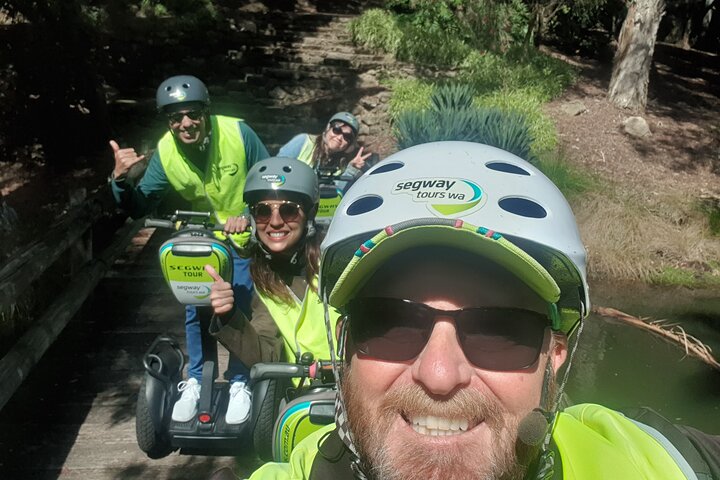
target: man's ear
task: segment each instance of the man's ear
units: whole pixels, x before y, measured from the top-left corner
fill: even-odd
[[[335,340],[339,343],[341,339],[342,329],[344,324],[347,318],[343,315],[341,315],[338,320],[336,326],[335,336]]]
[[[565,335],[553,332],[551,339],[551,349],[549,353],[553,366],[553,370],[557,373],[560,368],[565,362],[567,358],[568,348],[568,339]]]

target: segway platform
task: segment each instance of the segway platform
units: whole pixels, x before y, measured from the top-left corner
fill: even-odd
[[[225,418],[229,397],[229,386],[226,382],[219,383],[215,382],[211,385],[202,385],[200,403],[197,416],[187,422],[176,422],[171,420],[168,431],[171,443],[174,447],[186,450],[201,451],[207,454],[223,450],[233,450],[237,453],[237,449],[247,443],[249,435],[247,431],[251,423],[250,419],[240,424],[227,425]],[[210,390],[211,395],[204,395]]]

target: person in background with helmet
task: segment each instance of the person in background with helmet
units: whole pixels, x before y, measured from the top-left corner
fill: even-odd
[[[150,214],[167,192],[174,190],[192,205],[192,210],[213,212],[218,223],[225,223],[230,216],[243,212],[246,208],[242,196],[247,170],[257,162],[270,156],[266,148],[255,132],[241,119],[209,114],[210,100],[207,88],[200,79],[188,75],[172,76],[161,83],[156,92],[157,109],[166,119],[169,131],[161,138],[142,178],[135,187],[125,180],[131,167],[145,158],[132,148],[121,148],[115,140],[110,140],[115,162],[110,178],[112,192],[117,204],[135,218]],[[186,311],[186,342],[189,359],[188,370],[189,379],[180,383],[178,387],[182,394],[172,410],[173,421],[183,422],[191,420],[197,413],[203,362],[207,358],[217,357],[217,345],[215,340],[202,334],[209,323],[212,309],[187,306]],[[242,423],[248,418],[250,410],[250,395],[246,385],[248,370],[238,359],[231,355],[226,376],[231,384],[226,420],[230,424]],[[240,308],[248,310],[253,289],[247,262],[234,253],[233,283]],[[243,246],[249,234],[240,234],[226,227],[225,233],[235,245]]]
[[[364,152],[364,147],[358,146],[357,139],[360,125],[356,117],[348,112],[338,112],[331,117],[324,131],[317,135],[313,135],[305,133],[297,135],[286,144],[280,148],[278,156],[283,157],[296,158],[313,167],[316,171],[321,170],[332,172],[342,176],[344,180],[336,180],[336,184],[343,191],[347,189],[350,182],[349,178],[356,179],[366,168],[366,162],[372,154]]]
[[[255,287],[255,294],[252,301],[252,318],[234,306],[236,301],[230,284],[222,279],[209,265],[205,268],[216,281],[210,296],[215,315],[209,331],[248,366],[261,362],[283,361],[299,362],[302,353],[311,352],[315,358],[329,359],[330,355],[325,327],[323,305],[317,294],[317,275],[319,268],[320,240],[313,222],[319,198],[318,180],[313,169],[297,159],[276,157],[258,163],[249,170],[244,192],[244,199],[250,208],[255,237],[250,244],[251,271]],[[333,315],[332,323],[337,322],[337,315]]]
[[[561,409],[560,400],[583,323],[590,309],[586,272],[586,256],[571,209],[555,185],[527,161],[493,147],[469,142],[435,142],[399,151],[362,177],[344,197],[322,245],[319,294],[328,305],[342,311],[335,372],[339,388],[335,422],[307,437],[293,450],[290,463],[263,465],[250,479],[572,479],[720,479],[720,439],[686,427],[676,427],[655,414],[636,421],[601,405],[581,404]]]

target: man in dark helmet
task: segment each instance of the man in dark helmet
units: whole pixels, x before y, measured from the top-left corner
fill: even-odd
[[[213,211],[217,223],[224,223],[229,217],[243,213],[247,209],[243,199],[243,191],[247,170],[257,162],[269,156],[267,149],[254,131],[241,119],[209,114],[210,99],[207,88],[201,80],[188,74],[168,78],[157,88],[156,99],[158,112],[165,117],[169,130],[159,141],[142,179],[135,187],[126,181],[129,169],[145,158],[132,148],[121,148],[115,140],[110,141],[114,156],[114,168],[109,178],[115,201],[135,219],[153,211],[167,192],[174,190],[185,200],[191,203],[193,211]],[[196,415],[204,359],[218,356],[215,341],[202,341],[202,332],[207,330],[212,309],[187,306],[186,311],[186,341],[189,358],[188,373],[189,379],[180,383],[179,389],[183,394],[174,407],[172,415],[174,421],[188,421]],[[231,385],[226,421],[231,424],[242,423],[250,416],[250,394],[246,384],[248,370],[238,359],[231,355],[226,375]],[[234,253],[233,284],[239,307],[248,311],[253,287],[247,262]],[[235,245],[244,245],[249,234],[227,231],[227,235]]]

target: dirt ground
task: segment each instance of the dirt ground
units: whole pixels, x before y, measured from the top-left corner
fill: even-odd
[[[545,110],[557,126],[562,152],[568,161],[580,170],[590,173],[612,188],[618,200],[637,203],[639,209],[662,211],[660,222],[667,220],[676,228],[683,228],[696,201],[720,202],[720,63],[717,56],[693,51],[684,51],[668,45],[658,45],[650,81],[650,91],[647,109],[642,115],[647,121],[652,134],[644,138],[632,138],[623,131],[623,121],[634,113],[615,108],[606,99],[611,66],[586,59],[564,56],[565,60],[577,66],[580,73],[577,83],[562,96],[547,105]],[[17,212],[20,222],[11,232],[5,229],[4,237],[25,242],[32,238],[67,208],[69,192],[84,189],[90,194],[103,188],[112,162],[109,150],[99,158],[87,158],[87,166],[59,176],[43,165],[40,147],[28,147],[26,154],[36,159],[32,162],[0,162],[0,191],[5,202]],[[602,224],[612,219],[596,219],[592,212],[580,211],[578,215],[581,231],[591,250],[596,252],[603,264],[590,270],[601,275],[620,271],[606,265],[615,261],[610,254],[603,256],[602,245],[598,246],[597,232],[582,223],[596,221]],[[672,265],[707,265],[706,256],[720,252],[720,240],[711,240],[711,246],[687,251],[680,249],[667,254],[664,247],[656,247],[651,254],[672,259]],[[567,114],[562,107],[573,101],[581,102],[586,110],[578,115]],[[392,139],[374,138],[375,150],[390,150]],[[631,268],[622,270],[623,275],[631,277],[643,269]],[[3,241],[5,259],[13,242]],[[594,209],[592,202],[579,209]],[[101,169],[90,165],[107,165]],[[636,228],[651,230],[641,225]]]
[[[652,134],[644,138],[633,138],[623,132],[622,121],[634,114],[615,107],[607,101],[606,95],[611,73],[610,66],[586,59],[562,57],[582,70],[580,80],[562,96],[549,104],[545,110],[553,119],[557,127],[561,143],[573,163],[629,188],[641,187],[649,195],[672,190],[688,191],[693,194],[720,194],[720,63],[716,55],[681,50],[673,46],[660,44],[656,50],[650,82],[647,110],[641,116],[645,118]],[[587,110],[576,117],[565,114],[560,107],[572,101],[581,101]]]

